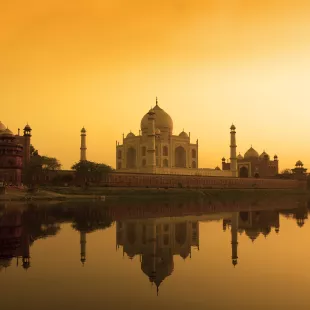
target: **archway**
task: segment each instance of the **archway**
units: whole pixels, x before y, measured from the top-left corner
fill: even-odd
[[[239,214],[240,217],[243,222],[248,222],[249,216],[249,212],[241,211]]]
[[[197,168],[196,161],[193,161],[192,164],[192,168],[195,168],[193,169]]]
[[[186,167],[186,153],[185,149],[181,146],[180,146],[175,149],[175,167],[184,168]]]
[[[136,241],[136,225],[133,223],[128,223],[126,229],[127,240],[130,244],[134,244]]]
[[[136,150],[132,147],[130,147],[127,151],[127,160],[126,167],[130,169],[131,168],[135,168],[136,166]]]
[[[142,167],[145,167],[146,165],[146,159],[143,159],[142,162]]]
[[[141,154],[142,152],[142,156],[146,156],[146,148],[144,145],[142,148]]]
[[[187,236],[187,227],[186,223],[182,222],[184,223],[179,223],[175,225],[175,240],[178,244],[182,246],[184,244],[185,244]]]
[[[194,149],[192,149],[192,158],[196,158],[196,150]]]
[[[164,167],[168,167],[168,159],[164,159],[163,161],[163,165]]]
[[[168,156],[168,146],[164,146],[163,149],[163,156]]]
[[[240,178],[248,178],[248,168],[244,166],[240,168],[239,174]]]

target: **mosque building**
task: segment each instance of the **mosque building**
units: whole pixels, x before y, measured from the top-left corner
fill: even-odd
[[[142,118],[138,136],[130,131],[125,138],[124,134],[122,144],[116,140],[116,170],[119,172],[142,173],[167,174],[192,175],[217,176],[229,176],[227,177],[237,176],[234,170],[234,164],[232,164],[231,169],[222,170],[218,169],[199,168],[199,147],[198,140],[192,143],[190,133],[185,132],[184,130],[177,135],[173,134],[173,121],[169,114],[164,111],[158,104],[158,101],[156,97],[156,105],[147,113]],[[235,130],[231,130],[231,163],[236,162]]]
[[[241,178],[254,177],[258,178],[259,177],[272,177],[276,176],[279,172],[279,165],[278,156],[274,154],[273,160],[271,160],[269,155],[264,151],[260,154],[251,146],[249,150],[243,156],[239,153],[237,157],[237,175]],[[231,163],[226,161],[225,156],[222,159],[222,169],[225,171],[229,171],[231,168]]]
[[[26,166],[30,159],[30,154],[31,132],[32,130],[28,124],[24,127],[23,135],[24,136],[20,135],[20,129],[18,129],[18,134],[14,135],[12,131],[7,128],[1,121],[0,124],[0,182],[3,182],[7,184],[20,185],[22,181],[22,169]]]

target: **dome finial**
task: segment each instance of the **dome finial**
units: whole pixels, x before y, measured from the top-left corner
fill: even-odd
[[[158,97],[156,95],[156,106],[158,106]]]

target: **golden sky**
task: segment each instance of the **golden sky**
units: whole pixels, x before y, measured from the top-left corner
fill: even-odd
[[[292,167],[299,158],[310,168],[309,119],[310,87],[310,1],[286,0],[207,0],[175,1],[159,0],[155,1],[53,0],[2,0],[0,14],[0,120],[16,132],[28,122],[34,130],[32,142],[42,155],[56,156],[66,169],[79,160],[80,130],[83,125],[87,130],[88,159],[109,164],[115,167],[115,141],[131,130],[138,134],[141,119],[158,97],[160,106],[170,114],[174,121],[174,133],[178,134],[183,129],[190,131],[193,141],[199,138],[200,150],[200,167],[214,167],[220,164],[222,156],[229,157],[229,128],[232,122],[236,125],[238,150],[243,153],[252,145],[259,153],[265,149],[271,155],[278,154],[281,169]]]

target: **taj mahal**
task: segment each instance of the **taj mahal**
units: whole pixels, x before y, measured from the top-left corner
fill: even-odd
[[[176,135],[173,132],[173,121],[169,114],[160,107],[156,97],[156,104],[142,118],[138,136],[130,131],[125,138],[124,134],[122,143],[116,141],[116,170],[120,172],[141,173],[170,174],[217,176],[236,176],[236,162],[237,158],[236,154],[235,135],[234,125],[231,128],[231,169],[227,170],[222,170],[218,167],[213,169],[203,168],[199,168],[199,147],[198,140],[193,143],[191,140],[190,134],[183,131]]]
[[[278,174],[278,158],[276,154],[273,161],[265,151],[260,154],[251,147],[243,156],[239,153],[237,157],[236,132],[236,127],[232,124],[230,128],[230,155],[228,161],[223,156],[222,163],[222,167],[208,168],[199,168],[199,148],[198,139],[193,143],[191,139],[190,133],[183,131],[178,134],[173,134],[173,121],[169,114],[160,107],[156,97],[156,104],[142,118],[139,132],[136,136],[132,131],[123,136],[122,142],[116,141],[116,172],[164,174],[175,175],[209,176],[228,177],[271,177]],[[86,159],[86,154],[85,129],[83,128],[81,134],[81,160]]]

